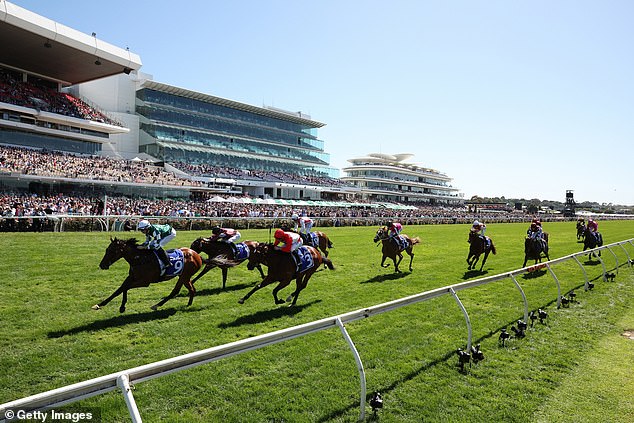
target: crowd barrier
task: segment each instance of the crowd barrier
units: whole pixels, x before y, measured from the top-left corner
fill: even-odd
[[[133,423],[142,421],[132,391],[132,384],[139,383],[176,372],[313,333],[337,327],[341,332],[351,350],[359,373],[360,385],[360,421],[365,419],[366,395],[366,378],[362,361],[353,341],[346,330],[345,324],[446,295],[452,295],[464,315],[467,329],[466,351],[471,351],[472,341],[471,322],[467,311],[458,295],[459,291],[491,283],[497,281],[511,279],[521,295],[524,303],[524,322],[528,321],[529,311],[526,295],[516,279],[517,275],[540,269],[547,269],[557,286],[557,307],[561,305],[562,294],[560,283],[552,267],[555,264],[571,260],[577,263],[585,278],[585,290],[589,289],[590,280],[578,257],[606,250],[610,252],[615,261],[615,270],[617,274],[622,264],[631,268],[634,263],[626,246],[634,250],[634,238],[572,254],[546,262],[500,274],[443,287],[362,309],[230,343],[129,369],[27,397],[0,405],[0,418],[4,418],[9,410],[30,410],[35,411],[64,405],[118,389],[122,392]],[[609,271],[600,255],[595,255],[601,264],[604,280],[608,280]],[[627,263],[620,263],[613,249],[620,248],[627,258]]]

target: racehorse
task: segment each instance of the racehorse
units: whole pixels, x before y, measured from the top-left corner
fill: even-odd
[[[398,267],[403,258],[402,252],[405,251],[410,257],[409,270],[412,271],[412,264],[414,256],[413,250],[413,246],[421,242],[419,237],[410,238],[408,235],[402,234],[398,236],[404,241],[404,245],[397,244],[395,240],[389,238],[389,232],[386,226],[378,229],[374,238],[374,242],[382,241],[382,254],[381,267],[388,267],[390,263],[384,264],[386,259],[389,258],[394,262],[395,272],[401,273]]]
[[[289,301],[293,298],[292,302],[289,306],[294,306],[297,301],[299,293],[306,287],[308,282],[317,269],[323,264],[331,270],[334,270],[334,266],[331,260],[321,254],[316,248],[308,246],[301,247],[312,259],[313,265],[305,270],[298,269],[295,258],[291,255],[296,253],[291,253],[283,252],[273,248],[273,244],[269,243],[260,243],[249,257],[248,268],[252,269],[259,264],[263,264],[268,267],[267,276],[253,288],[242,298],[238,301],[241,305],[256,291],[274,282],[279,282],[272,292],[276,304],[282,304]],[[296,288],[294,292],[289,295],[285,301],[278,298],[277,294],[283,288],[289,285],[294,278],[296,282]]]
[[[480,271],[482,270],[487,258],[490,253],[496,254],[496,249],[492,240],[488,237],[481,236],[470,230],[468,241],[470,245],[467,261],[469,270],[475,269],[477,263],[479,259],[480,255],[484,253],[484,257],[482,261]]]
[[[199,254],[188,248],[181,248],[182,257],[174,260],[174,256],[179,254],[174,250],[169,250],[173,265],[166,269],[165,275],[161,276],[161,268],[158,257],[152,250],[139,247],[137,239],[133,238],[125,240],[115,238],[111,240],[99,265],[100,269],[107,269],[122,257],[130,266],[128,275],[119,288],[110,296],[91,308],[97,311],[119,295],[122,295],[122,302],[119,311],[124,313],[127,300],[127,293],[129,289],[147,287],[151,284],[171,279],[178,276],[178,280],[172,292],[151,308],[155,310],[169,300],[178,294],[184,284],[189,292],[189,299],[188,306],[192,304],[195,293],[191,278],[202,266],[202,260]]]
[[[535,260],[535,265],[542,260],[542,253],[549,262],[548,247],[548,233],[543,232],[543,236],[541,240],[539,239],[534,239],[527,237],[525,240],[525,257],[524,262],[522,267],[526,267],[527,260]]]
[[[192,284],[198,280],[210,270],[215,267],[219,267],[222,272],[222,290],[226,287],[228,268],[233,267],[247,260],[248,256],[244,255],[227,242],[215,241],[208,238],[199,237],[191,244],[190,248],[200,254],[202,252],[206,253],[209,258],[222,256],[228,260],[225,264],[217,265],[208,261],[204,261],[206,264],[203,270],[195,278],[192,282]],[[239,244],[244,244],[244,253],[250,255],[255,249],[258,244],[258,241],[245,241]],[[259,271],[262,278],[266,277],[265,276],[261,266],[257,265]]]
[[[601,247],[603,245],[603,241],[602,236],[600,232],[596,232],[594,235],[589,229],[586,229],[584,236],[584,247],[582,251],[589,249],[593,249],[597,247]],[[601,256],[601,251],[598,251],[597,255]]]
[[[321,249],[320,250],[327,258],[329,253],[328,249],[334,247],[328,236],[324,232],[318,231],[314,231],[308,234],[304,234],[300,233],[304,246],[310,246]],[[281,226],[281,229],[287,232],[296,232],[287,225],[285,224]]]
[[[578,221],[576,225],[577,233],[577,240],[582,240],[585,238],[586,226],[584,223]]]

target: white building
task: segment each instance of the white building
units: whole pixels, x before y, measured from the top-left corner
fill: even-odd
[[[347,160],[353,165],[342,169],[347,174],[341,179],[354,185],[359,188],[362,199],[372,201],[407,202],[454,205],[462,204],[464,200],[458,189],[451,185],[452,178],[436,170],[421,166],[407,161],[414,154],[394,154],[372,153],[365,156]]]

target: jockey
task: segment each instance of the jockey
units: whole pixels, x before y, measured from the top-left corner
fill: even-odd
[[[598,224],[596,221],[589,217],[587,225],[587,230],[593,235],[596,240],[597,244],[600,241],[598,233]]]
[[[388,235],[388,239],[392,239],[399,236],[402,230],[402,226],[400,223],[396,222],[388,222],[386,226],[387,226],[389,237]]]
[[[474,221],[471,228],[470,227],[470,232],[474,234],[483,239],[485,239],[484,235],[486,230],[486,225],[482,223],[477,220],[474,220]]]
[[[141,245],[147,247],[156,251],[158,256],[166,268],[170,266],[170,259],[163,246],[176,237],[176,232],[169,224],[159,225],[154,225],[145,219],[138,222],[137,229],[146,235],[146,241]]]
[[[211,241],[215,241],[231,243],[236,243],[241,237],[240,232],[234,229],[230,228],[222,228],[215,225],[212,229],[212,236],[210,239]]]
[[[542,238],[543,238],[543,233],[541,221],[537,218],[533,218],[529,227],[527,231],[527,237],[531,239]]]
[[[274,234],[275,241],[273,247],[278,250],[289,253],[293,252],[303,245],[302,239],[298,233],[292,232],[286,232],[281,229],[277,229]],[[280,242],[284,246],[279,246]]]
[[[315,222],[310,218],[306,216],[299,216],[296,214],[292,214],[291,219],[295,225],[295,231],[305,234],[309,234]]]

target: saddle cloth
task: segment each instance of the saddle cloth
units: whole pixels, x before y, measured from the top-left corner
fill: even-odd
[[[392,238],[392,240],[396,246],[400,249],[405,249],[408,247],[408,243],[406,239],[401,235],[399,235],[397,236]]]
[[[179,275],[183,271],[184,263],[184,256],[183,252],[179,249],[170,249],[166,251],[170,259],[170,266],[166,268],[165,267],[162,261],[158,256],[156,252],[154,252],[158,262],[161,267],[161,276],[171,277]]]
[[[236,243],[238,244],[234,244],[235,248],[235,259],[238,260],[247,260],[250,254],[249,248],[243,243]]]
[[[313,258],[311,254],[306,247],[302,246],[297,249],[294,253],[293,256],[296,262],[296,272],[300,273],[304,272],[310,269],[314,266],[314,262]]]

